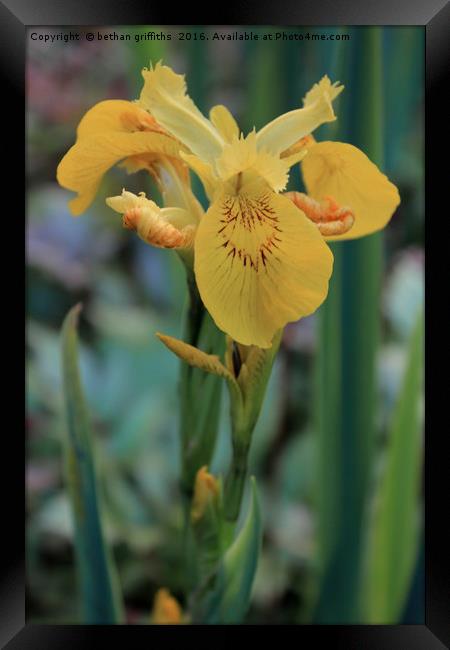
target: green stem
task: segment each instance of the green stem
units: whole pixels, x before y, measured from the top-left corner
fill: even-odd
[[[202,466],[210,464],[216,441],[222,388],[222,379],[182,362],[180,368],[180,421],[181,467],[180,487],[183,510],[183,518],[181,540],[182,546],[181,551],[184,569],[184,584],[186,595],[191,592],[197,581],[197,567],[193,558],[195,554],[193,533],[191,523],[191,506],[195,479],[197,472]],[[187,268],[188,301],[184,317],[184,328],[183,337],[186,342],[207,352],[221,355],[224,343],[223,333],[219,331],[204,307],[199,295],[192,270]]]
[[[248,436],[249,441],[247,447],[239,450],[239,453],[234,452],[231,466],[225,482],[225,515],[227,520],[231,522],[235,522],[239,515],[247,474],[248,464],[248,456],[250,445],[250,436]]]
[[[264,350],[253,347],[248,350],[242,361],[247,373],[242,378],[242,372],[238,374],[242,398],[236,401],[232,400],[231,416],[232,426],[233,455],[230,469],[226,479],[225,488],[225,510],[226,520],[234,522],[238,518],[247,474],[248,458],[252,437],[263,403],[274,360],[280,346],[283,330],[279,330],[274,337],[271,348]]]
[[[181,478],[180,482],[183,498],[190,502],[193,489],[193,472],[189,457],[189,447],[192,428],[191,424],[192,408],[191,398],[192,390],[192,383],[195,369],[187,364],[182,362],[180,366],[180,425],[181,447]],[[195,346],[198,340],[202,319],[204,315],[204,308],[201,302],[192,272],[187,271],[188,301],[184,326],[184,340],[191,345]]]
[[[187,270],[188,303],[188,306],[185,319],[185,335],[184,340],[193,346],[197,343],[203,317],[205,313],[205,310],[198,291],[193,270]],[[184,368],[187,364],[182,364]]]
[[[222,379],[214,375],[208,375],[201,370],[182,362],[180,369],[180,418],[181,460],[182,466],[181,487],[183,492],[191,497],[196,473],[199,468],[210,463],[215,444],[218,426],[222,388]],[[190,344],[201,349],[210,354],[221,356],[224,346],[224,334],[219,330],[202,304],[192,271],[188,276],[189,301],[185,316],[184,340]]]

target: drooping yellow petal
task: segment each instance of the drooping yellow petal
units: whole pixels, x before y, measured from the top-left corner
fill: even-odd
[[[331,102],[340,94],[344,87],[337,82],[332,85],[327,75],[307,93],[304,99],[304,107],[284,114],[270,122],[257,133],[257,145],[259,149],[265,149],[276,156],[290,147],[300,139],[309,134],[322,124],[336,119]]]
[[[57,180],[61,186],[78,193],[78,197],[70,201],[69,205],[73,215],[78,215],[85,211],[95,197],[104,174],[113,166],[123,159],[133,156],[146,155],[178,157],[180,145],[173,137],[165,133],[152,117],[134,103],[117,100],[110,100],[98,104],[88,111],[81,121],[77,133],[77,141],[64,156],[57,169]]]
[[[163,130],[149,113],[141,108],[134,102],[123,100],[106,100],[98,103],[88,110],[82,118],[77,128],[77,139],[79,140],[94,135],[106,132],[130,132],[146,130],[158,131],[163,132]]]
[[[177,74],[170,68],[159,63],[153,68],[143,70],[144,84],[139,101],[139,105],[150,112],[160,124],[184,144],[196,155],[207,162],[212,162],[219,154],[223,145],[224,141],[218,130],[200,111],[186,93],[186,86],[184,75]]]
[[[285,197],[275,194],[264,181],[247,186],[237,196],[221,191],[198,226],[195,242],[195,261],[194,266],[197,283],[203,302],[218,326],[235,340],[244,345],[254,345],[264,348],[270,347],[275,333],[289,322],[313,313],[326,297],[333,258],[330,250],[315,226]]]
[[[137,196],[130,192],[123,190],[122,195],[106,198],[107,205],[117,212],[123,215],[123,223],[126,228],[137,231],[138,235],[147,243],[157,247],[175,249],[192,249],[196,226],[197,217],[184,209],[175,207],[161,209],[152,201],[146,198],[144,192]]]
[[[332,240],[353,239],[367,235],[382,229],[389,221],[400,202],[400,197],[397,189],[369,158],[360,150],[352,145],[344,143],[327,141],[318,143],[311,147],[301,164],[304,181],[309,195],[317,201],[322,201],[329,195],[340,205],[347,206],[353,211],[355,221],[351,229],[342,235],[326,238]]]
[[[220,133],[226,142],[232,142],[234,138],[238,138],[240,130],[231,112],[223,105],[215,105],[210,111],[210,119],[211,121]]]

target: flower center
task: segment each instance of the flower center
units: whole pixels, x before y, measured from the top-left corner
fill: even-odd
[[[226,196],[222,206],[222,216],[218,233],[223,242],[221,246],[227,250],[227,257],[231,258],[232,263],[236,260],[246,267],[250,268],[257,272],[263,270],[266,266],[270,257],[274,255],[279,243],[282,230],[279,225],[277,216],[269,204],[268,195],[263,195],[257,198],[251,198],[244,194],[237,196]]]

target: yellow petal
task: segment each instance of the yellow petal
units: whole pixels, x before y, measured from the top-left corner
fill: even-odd
[[[255,164],[257,157],[256,140],[256,136],[255,132],[250,132],[247,137],[234,138],[232,142],[224,145],[223,150],[221,154],[216,161],[215,167],[221,180],[225,181],[241,172],[250,168]]]
[[[124,130],[103,131],[97,134],[90,133],[91,122],[88,129],[85,123],[81,131],[82,135],[66,154],[60,163],[57,170],[57,180],[61,186],[78,193],[78,197],[72,200],[69,204],[73,214],[78,215],[85,211],[95,197],[104,174],[113,166],[121,160],[128,157],[139,154],[150,154],[177,157],[180,146],[175,139],[160,132],[148,131],[139,131],[131,132]]]
[[[235,138],[239,138],[239,128],[234,118],[228,109],[222,105],[215,105],[210,111],[210,119],[211,121],[220,133],[226,142],[230,142]]]
[[[216,162],[216,170],[222,182],[234,178],[238,186],[255,177],[255,173],[260,177],[264,178],[273,190],[280,191],[284,189],[288,180],[288,170],[292,164],[290,159],[281,159],[265,151],[257,151],[256,134],[254,131],[249,133],[247,137],[234,138],[232,142],[225,145],[222,153]],[[238,179],[237,175],[245,173],[245,176]],[[295,162],[299,161],[297,156]]]
[[[330,106],[332,102],[343,90],[344,86],[337,81],[332,84],[328,76],[324,75],[318,83],[314,84],[312,88],[307,93],[303,99],[304,106],[306,107],[325,100]]]
[[[158,180],[165,207],[178,207],[186,209],[199,220],[203,215],[204,211],[200,203],[192,191],[188,166],[182,159],[178,160],[174,158],[165,158],[164,160],[160,160],[157,166]]]
[[[248,187],[246,192],[236,195],[220,192],[199,225],[195,241],[195,275],[202,300],[219,328],[243,345],[255,345],[262,348],[270,348],[275,333],[289,322],[294,321],[315,311],[327,295],[329,278],[332,270],[332,254],[316,227],[286,198],[272,192],[265,182]]]
[[[210,164],[204,162],[196,156],[180,152],[181,157],[200,179],[203,185],[208,198],[211,200],[214,195],[217,185],[217,180],[214,175],[213,170]]]
[[[343,85],[332,84],[326,76],[307,93],[304,99],[304,108],[294,110],[280,116],[266,125],[257,134],[257,145],[259,149],[265,149],[271,153],[277,155],[289,148],[300,139],[309,134],[323,123],[330,122],[336,119],[331,102],[343,91]]]
[[[98,103],[88,110],[82,118],[77,128],[77,140],[106,132],[130,132],[146,130],[162,130],[152,116],[137,105],[136,103],[124,100],[106,100]]]
[[[304,181],[309,195],[314,199],[322,201],[328,196],[332,197],[338,204],[347,206],[352,210],[355,220],[351,229],[345,234],[327,239],[337,241],[356,238],[373,233],[385,227],[400,202],[400,197],[397,189],[369,158],[360,150],[352,145],[338,142],[321,142],[311,147],[301,164]]]
[[[139,105],[150,112],[157,120],[163,126],[172,134],[183,143],[196,155],[207,162],[212,162],[221,151],[224,141],[221,135],[211,122],[202,114],[191,99],[186,93],[186,86],[184,75],[178,75],[170,68],[159,63],[151,70],[143,69],[144,84],[139,101]]]
[[[178,602],[170,593],[167,589],[162,588],[155,594],[153,609],[151,617],[151,622],[154,624],[178,624],[182,623],[182,610]]]
[[[208,354],[180,340],[157,332],[156,336],[175,354],[181,359],[191,365],[210,373],[224,378],[235,384],[235,379],[228,369],[223,365],[217,355]]]
[[[152,201],[146,198],[144,192],[137,196],[130,192],[123,190],[122,195],[107,198],[106,202],[109,207],[123,215],[123,223],[126,228],[136,230],[139,236],[147,243],[157,247],[175,249],[187,249],[192,248],[196,229],[196,216],[184,209],[175,207],[161,209]]]

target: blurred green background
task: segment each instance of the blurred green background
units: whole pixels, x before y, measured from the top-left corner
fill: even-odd
[[[130,623],[148,616],[156,589],[163,584],[177,594],[181,591],[181,554],[177,401],[178,363],[154,337],[155,330],[179,337],[185,292],[183,268],[174,253],[151,248],[122,228],[119,217],[105,206],[104,198],[125,189],[150,192],[151,184],[143,171],[128,177],[123,170],[113,169],[104,180],[98,197],[87,213],[75,220],[66,206],[71,195],[56,184],[55,171],[60,158],[74,142],[76,126],[86,110],[101,100],[111,98],[136,99],[141,87],[141,68],[159,60],[186,74],[190,96],[205,113],[217,102],[229,106],[244,132],[298,106],[307,90],[325,74],[347,86],[336,106],[338,122],[317,130],[316,139],[340,139],[364,147],[361,141],[377,121],[380,167],[399,188],[402,203],[377,244],[377,252],[349,244],[335,244],[336,275],[328,303],[314,315],[286,328],[252,446],[251,468],[258,480],[264,514],[264,542],[247,622],[257,623],[398,622],[422,623],[424,579],[421,531],[420,469],[408,494],[403,492],[402,476],[408,471],[408,436],[395,438],[393,422],[408,358],[409,342],[423,303],[423,77],[424,35],[423,28],[382,28],[377,35],[379,52],[375,77],[362,68],[372,34],[368,28],[290,28],[283,31],[304,36],[296,41],[177,40],[176,33],[243,33],[241,27],[171,29],[140,26],[91,29],[106,34],[132,34],[131,42],[101,40],[47,43],[29,40],[27,67],[27,155],[28,193],[27,238],[27,529],[27,619],[39,622],[76,622],[78,615],[70,506],[64,484],[62,449],[64,430],[60,366],[60,328],[67,310],[80,300],[84,306],[81,322],[81,371],[96,432],[95,440],[107,536],[117,563]],[[354,446],[366,434],[343,423],[341,436],[327,385],[343,377],[332,362],[338,346],[346,354],[345,336],[332,339],[337,329],[351,332],[356,322],[362,345],[374,346],[375,380],[372,404],[373,434],[368,445]],[[383,594],[396,592],[395,579],[367,550],[374,504],[387,502],[396,489],[412,508],[413,541],[406,522],[397,523],[395,507],[378,539],[395,555],[411,557],[397,601],[390,610]],[[360,253],[378,256],[376,283],[368,280],[364,304],[381,320],[376,334],[355,317],[359,302],[345,311],[336,295],[346,296],[346,278],[359,274]],[[224,472],[230,455],[226,401],[222,428],[211,471]],[[134,42],[134,35],[151,31],[173,35],[171,40]],[[332,560],[323,557],[323,550],[337,530],[340,537]],[[349,41],[307,39],[307,34],[349,34]],[[291,173],[289,189],[302,189],[299,170]],[[246,29],[260,34],[281,31],[280,27]],[[341,365],[361,362],[351,352]],[[361,496],[361,507],[352,505],[351,494]],[[352,401],[346,405],[353,412],[360,407]],[[45,28],[35,33],[62,33]]]

